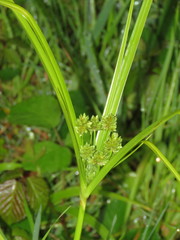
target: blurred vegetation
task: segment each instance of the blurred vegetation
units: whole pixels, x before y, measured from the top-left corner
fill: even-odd
[[[38,58],[12,12],[2,7],[0,12],[0,142],[0,227],[7,239],[24,240],[32,240],[34,224],[40,205],[42,206],[41,238],[66,208],[72,206],[53,226],[48,239],[72,239],[75,226],[78,207],[78,174],[70,137],[60,108],[47,76]],[[30,11],[42,29],[63,72],[77,115],[85,112],[90,115],[95,114],[101,115],[109,89],[115,66],[129,6],[130,0],[78,0],[30,0],[19,0],[15,2]],[[180,185],[164,165],[147,147],[143,146],[141,150],[132,155],[129,160],[113,170],[89,199],[82,239],[127,239],[153,240],[164,239],[170,240],[180,239]],[[123,139],[123,144],[151,123],[180,107],[180,53],[179,49],[180,15],[180,5],[178,0],[154,0],[125,89],[122,102],[118,111],[118,131]],[[151,136],[152,140],[179,172],[180,167],[179,154],[180,150],[179,119],[175,117]],[[133,16],[134,23],[142,1],[138,0],[135,4]]]

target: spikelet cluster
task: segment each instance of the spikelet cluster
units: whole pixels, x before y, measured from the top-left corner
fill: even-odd
[[[106,164],[114,154],[118,152],[122,146],[122,139],[116,131],[117,127],[117,117],[112,114],[107,115],[102,117],[100,120],[98,116],[93,116],[90,118],[85,114],[81,114],[77,120],[75,128],[82,140],[82,144],[80,148],[80,155],[84,165],[86,172],[86,178],[88,183],[95,177],[100,168]],[[97,149],[96,143],[96,136],[99,131],[105,131],[108,133],[108,137],[102,146],[101,149]]]

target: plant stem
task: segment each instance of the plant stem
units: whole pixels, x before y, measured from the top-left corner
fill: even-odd
[[[87,198],[86,198],[82,195],[80,195],[80,203],[78,215],[76,228],[74,238],[74,240],[80,240],[82,229],[84,217],[86,206],[86,204]]]

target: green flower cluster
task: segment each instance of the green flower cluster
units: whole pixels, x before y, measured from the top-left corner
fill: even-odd
[[[103,116],[101,120],[100,120],[98,116],[93,116],[90,118],[85,114],[79,116],[76,123],[76,130],[77,132],[80,136],[82,140],[82,144],[80,150],[80,155],[85,167],[86,173],[87,182],[89,183],[95,176],[99,170],[99,168],[105,165],[115,153],[119,151],[120,148],[122,148],[122,139],[118,134],[116,131],[117,125],[117,117],[112,114],[106,115],[108,116]],[[99,131],[106,131],[108,134],[107,140],[104,143],[101,149],[97,149],[96,142],[96,136]],[[85,141],[84,139],[86,135],[90,135],[89,136],[88,140]]]
[[[117,117],[112,114],[107,115],[102,117],[101,122],[98,116],[92,116],[90,119],[84,112],[83,116],[82,113],[77,120],[76,125],[76,129],[77,133],[81,136],[86,133],[89,132],[95,132],[101,130],[111,131],[110,132],[116,131],[117,121]]]

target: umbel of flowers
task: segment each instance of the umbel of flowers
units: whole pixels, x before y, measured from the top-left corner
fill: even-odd
[[[86,172],[86,177],[87,183],[91,182],[91,181],[95,176],[101,167],[105,165],[115,153],[119,151],[120,148],[122,148],[122,139],[116,131],[117,127],[117,117],[112,114],[107,115],[102,117],[100,120],[98,116],[93,116],[90,118],[84,113],[79,116],[76,123],[76,130],[79,135],[81,139],[80,156],[84,165]],[[96,144],[97,135],[99,131],[106,131],[108,136],[106,141],[102,144],[99,150]]]

